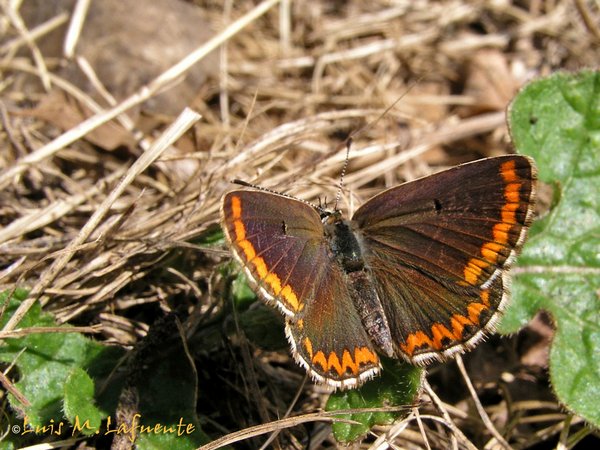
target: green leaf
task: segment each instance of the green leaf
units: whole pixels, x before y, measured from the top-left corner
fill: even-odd
[[[516,98],[509,111],[509,120],[513,141],[519,152],[532,156],[537,162],[540,181],[554,188],[553,201],[549,212],[535,222],[531,229],[530,237],[519,259],[519,269],[514,281],[513,294],[514,300],[503,319],[500,330],[505,333],[515,332],[527,322],[538,310],[543,309],[551,313],[557,327],[550,354],[550,375],[552,385],[560,401],[568,408],[596,426],[600,426],[600,409],[597,402],[600,397],[600,114],[600,72],[585,71],[577,74],[558,73],[548,78],[531,83]]]
[[[257,300],[257,296],[254,291],[250,288],[247,277],[241,269],[232,283],[231,290],[232,297],[236,308],[240,309],[244,309],[248,307]]]
[[[95,386],[93,381],[87,373],[82,369],[78,367],[73,369],[65,381],[64,410],[66,416],[71,423],[76,423],[77,419],[81,422],[87,420],[89,424],[89,428],[82,429],[83,434],[92,435],[100,428],[104,416],[100,410],[95,406],[94,390]]]
[[[381,376],[370,381],[358,389],[338,392],[331,395],[326,406],[326,411],[333,411],[351,409],[370,409],[386,407],[399,407],[398,411],[381,411],[375,412],[371,411],[337,415],[334,417],[345,419],[345,421],[334,422],[332,426],[333,434],[337,441],[347,443],[354,441],[367,433],[369,429],[375,425],[382,425],[391,423],[406,412],[401,409],[411,404],[420,390],[423,373],[423,369],[401,362],[385,359],[383,363],[383,370]],[[347,422],[351,420],[359,423],[355,424]]]
[[[222,246],[224,241],[224,236],[222,228],[218,224],[214,224],[207,227],[202,234],[196,237],[192,242],[197,245],[202,246],[208,247],[217,246]]]
[[[285,336],[284,329],[284,321],[280,313],[273,308],[263,304],[257,304],[256,306],[248,309],[240,313],[238,317],[239,325],[246,335],[247,339],[264,350],[271,351],[276,351],[285,349],[289,349],[289,344]],[[235,324],[231,322],[227,330],[231,334],[236,333]]]
[[[70,395],[70,405],[74,406],[90,399],[89,387],[81,393],[82,399],[76,400],[78,393],[67,386],[69,377],[79,370],[86,372],[92,379],[103,380],[107,378],[123,353],[119,348],[103,346],[79,333],[47,332],[49,333],[33,333],[21,338],[6,338],[0,349],[0,361],[9,363],[16,362],[16,367],[20,374],[20,379],[15,385],[30,402],[30,406],[24,406],[12,395],[8,396],[11,407],[25,415],[29,424],[34,427],[48,427],[51,423],[62,424],[65,396]],[[58,327],[51,315],[42,312],[40,305],[35,303],[18,325],[22,329],[33,327]],[[10,298],[10,292],[0,293],[0,304],[9,303],[0,322],[2,328],[15,311],[22,300],[27,297],[27,291],[17,289]],[[112,389],[105,390],[102,396],[98,397],[93,413],[95,418],[98,413],[106,417],[115,405],[114,400],[109,397],[120,388],[113,383]],[[89,417],[80,416],[81,421]],[[70,327],[64,326],[65,331]],[[70,411],[76,412],[76,408]]]

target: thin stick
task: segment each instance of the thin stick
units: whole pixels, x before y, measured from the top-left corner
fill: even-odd
[[[308,379],[308,372],[304,377],[303,381],[299,386],[295,395],[288,407],[282,419],[288,418],[292,412],[294,407],[298,401],[301,395],[304,391],[304,387]],[[259,450],[265,450],[274,439],[281,433],[282,429],[279,429],[274,431],[271,435],[260,448]]]
[[[38,70],[38,74],[46,91],[50,91],[51,85],[47,68],[42,54],[40,50],[31,35],[17,8],[21,6],[13,2],[7,2],[3,4],[5,14],[22,37],[30,49],[33,59]]]
[[[468,375],[461,356],[460,355],[456,355],[455,359],[460,372],[466,384],[470,394],[475,404],[475,406],[484,424],[488,430],[503,448],[510,450],[512,448],[499,432],[493,424],[481,403],[479,399],[472,383]]]
[[[66,35],[63,47],[63,53],[66,58],[70,59],[74,56],[76,46],[81,33],[90,4],[90,0],[77,0]]]
[[[402,408],[394,407],[383,407],[379,408],[362,408],[343,410],[302,414],[303,415],[281,419],[267,423],[249,427],[223,436],[199,448],[199,450],[214,450],[238,442],[258,436],[287,428],[294,427],[305,423],[318,422],[326,422],[330,423],[339,422],[353,424],[359,424],[355,420],[336,417],[349,414],[390,411],[397,411]]]
[[[225,130],[227,131],[225,138],[226,147],[229,148],[231,144],[231,136],[230,129],[231,125],[229,103],[229,60],[228,45],[226,41],[220,46],[219,53],[219,102],[220,106],[221,120]],[[224,2],[223,19],[223,23],[229,23],[231,18],[232,4],[232,0],[227,0]]]
[[[453,450],[458,450],[458,444],[456,436],[459,435],[463,437],[467,445],[470,444],[469,448],[476,449],[466,438],[458,428],[451,418],[443,403],[432,388],[426,379],[424,379],[423,384],[424,387],[432,401],[442,415],[445,425],[453,432],[450,436]]]

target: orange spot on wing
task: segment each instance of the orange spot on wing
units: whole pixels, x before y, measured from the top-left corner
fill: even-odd
[[[489,308],[490,304],[489,297],[489,290],[482,290],[480,294],[480,298],[481,298],[485,306]]]
[[[249,261],[253,260],[256,255],[254,248],[250,242],[246,240],[243,240],[238,242],[238,244],[243,251],[246,258]]]
[[[470,325],[475,325],[468,318],[460,314],[456,314],[452,316],[450,323],[451,324],[454,338],[459,341],[462,340],[463,336],[464,327]]]
[[[281,285],[281,281],[278,276],[273,273],[269,273],[265,278],[264,281],[269,285],[270,285],[273,290],[274,294],[277,296],[279,295],[282,289]]]
[[[245,238],[245,228],[242,222],[238,220],[237,220],[235,221],[234,222],[234,230],[236,238],[235,240],[238,241],[243,241]]]
[[[313,364],[321,366],[323,372],[327,372],[328,370],[328,364],[327,359],[322,351],[318,351],[314,356],[312,359]]]
[[[474,302],[469,304],[467,308],[468,317],[460,314],[454,314],[450,319],[450,328],[440,323],[435,323],[431,326],[430,331],[431,336],[422,331],[417,331],[408,335],[404,344],[400,344],[400,348],[411,358],[418,348],[427,347],[432,350],[439,351],[444,348],[443,340],[446,338],[450,340],[450,344],[459,343],[465,341],[464,332],[465,326],[478,326],[480,321],[479,318],[482,311],[490,308],[489,296],[490,294],[489,290],[482,290],[480,296],[483,303]]]
[[[341,361],[337,353],[331,351],[327,358],[322,351],[318,351],[311,359],[313,364],[320,366],[324,373],[335,373],[339,378],[349,373],[356,377],[361,372],[362,366],[367,366],[376,365],[379,360],[377,355],[367,347],[358,347],[354,349],[354,357],[348,349],[344,349],[341,356]]]
[[[452,341],[454,340],[454,336],[452,332],[448,328],[442,324],[436,322],[431,328],[433,340],[433,347],[437,350],[442,349],[443,345],[443,339],[446,338],[450,339]]]
[[[312,343],[308,337],[306,337],[303,342],[305,348],[311,360],[313,359],[313,348]]]
[[[334,369],[341,377],[344,373],[344,371],[337,355],[335,352],[331,352],[329,355],[327,363],[328,367],[328,371],[331,371],[331,369]]]
[[[242,212],[241,204],[241,200],[240,198],[236,196],[232,196],[231,203],[232,214],[234,219],[240,219],[241,217],[241,210]]]
[[[508,183],[514,182],[518,181],[518,176],[515,170],[515,160],[509,160],[501,165],[500,173],[504,181]]]
[[[494,241],[499,243],[504,244],[508,243],[509,239],[509,232],[513,225],[503,223],[499,223],[495,225],[492,232],[493,234]]]
[[[376,353],[370,350],[366,347],[356,347],[355,350],[355,359],[358,364],[378,364],[379,359]]]
[[[491,264],[495,264],[497,262],[499,254],[503,250],[504,246],[500,244],[493,242],[486,242],[481,248],[481,253],[484,258]]]
[[[519,208],[519,203],[507,203],[502,207],[501,214],[502,222],[512,224],[516,223],[516,212]]]
[[[231,197],[231,210],[235,235],[235,242],[242,251],[247,264],[254,266],[254,270],[257,276],[266,286],[270,288],[274,295],[280,297],[289,308],[297,312],[303,308],[298,299],[292,287],[289,285],[282,286],[282,282],[278,275],[270,271],[265,260],[261,256],[257,256],[256,250],[253,244],[247,239],[245,226],[242,217],[242,202],[240,198],[235,195]]]
[[[479,275],[481,271],[480,270],[476,271],[472,270],[468,265],[464,270],[464,277],[468,284],[472,285],[476,284],[479,277]]]
[[[506,201],[500,211],[500,222],[494,225],[492,229],[492,241],[485,242],[480,249],[480,255],[469,259],[463,270],[464,279],[467,284],[474,285],[481,283],[485,268],[497,264],[502,250],[509,244],[510,232],[512,228],[517,222],[517,212],[521,205],[520,192],[522,184],[518,175],[515,169],[516,165],[515,160],[511,160],[502,164],[500,168],[500,175],[505,183],[504,188],[504,197]]]
[[[427,345],[433,348],[433,344],[431,338],[421,331],[418,331],[407,336],[406,343],[400,345],[401,349],[411,357],[414,353],[415,349]]]
[[[350,370],[353,375],[357,375],[359,371],[359,367],[357,363],[353,360],[352,356],[348,350],[344,350],[342,360],[342,365],[341,369],[343,370],[342,374],[346,372],[349,367],[351,369]]]
[[[265,282],[268,282],[267,278],[269,274],[269,272],[267,268],[267,266],[263,258],[258,256],[255,256],[250,262],[254,264],[258,277]]]
[[[292,306],[295,311],[301,311],[305,306],[299,302],[297,297],[290,285],[285,285],[279,294],[286,300],[286,302]]]
[[[520,200],[520,194],[521,184],[519,183],[511,183],[507,185],[506,184],[504,195],[506,200],[510,203],[518,203]]]
[[[467,309],[469,320],[475,324],[479,324],[479,317],[482,311],[486,309],[488,309],[488,307],[482,303],[477,303],[476,302],[469,304],[469,305]]]
[[[463,271],[465,280],[472,285],[476,285],[480,276],[485,268],[490,265],[486,262],[476,258],[471,258],[465,267]]]

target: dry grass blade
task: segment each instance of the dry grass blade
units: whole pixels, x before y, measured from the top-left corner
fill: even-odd
[[[75,327],[31,327],[9,331],[0,331],[0,339],[15,338],[20,338],[31,334],[54,333],[88,333],[92,334],[100,332],[100,326],[96,325],[95,326]]]
[[[161,89],[183,74],[192,66],[257,18],[276,4],[280,0],[266,0],[250,12],[230,25],[222,32],[200,47],[177,64],[161,74],[147,85],[116,106],[104,112],[91,117],[74,128],[60,136],[35,152],[30,154],[4,172],[0,174],[0,189],[6,186],[12,178],[18,175],[32,165],[50,156],[64,147],[85,136],[86,134],[131,108],[149,99]]]
[[[472,399],[474,402],[477,410],[484,424],[501,447],[507,450],[513,449],[495,427],[483,407],[479,399],[469,376],[468,375],[461,356],[457,355],[455,359],[460,372],[466,384]],[[492,447],[492,449],[495,443],[491,443]]]
[[[90,0],[77,0],[66,35],[64,45],[64,50],[63,50],[65,57],[72,58],[74,54],[74,50],[76,46],[85,20],[85,16],[89,10]]]
[[[151,164],[201,117],[192,110],[186,110],[156,142],[153,146],[138,159],[130,168],[117,186],[107,197],[81,230],[76,238],[72,241],[43,275],[38,283],[32,289],[30,295],[20,306],[4,327],[3,331],[7,332],[13,330],[32,305],[36,302],[38,298],[70,260],[80,245],[84,243],[99,224],[114,203],[133,180]]]
[[[395,407],[393,408],[375,408],[355,409],[341,410],[333,412],[324,412],[304,414],[300,416],[291,417],[247,428],[227,435],[213,441],[199,448],[199,450],[215,450],[231,444],[276,431],[297,426],[301,424],[313,422],[342,422],[350,424],[357,424],[360,422],[334,417],[339,415],[374,412],[385,411],[396,411],[400,408]]]

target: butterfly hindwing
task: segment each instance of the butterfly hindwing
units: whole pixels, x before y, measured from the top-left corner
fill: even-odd
[[[294,351],[294,355],[297,361],[308,370],[315,379],[338,388],[354,387],[377,374],[380,369],[379,358],[371,341],[364,328],[351,298],[347,276],[338,266],[330,261],[322,261],[316,260],[316,276],[312,279],[315,301],[308,304],[297,319],[287,318],[286,333]]]
[[[448,284],[447,280],[435,278],[416,269],[385,264],[383,259],[373,263],[372,271],[374,279],[388,278],[392,283],[376,283],[376,289],[380,298],[391,299],[382,303],[389,324],[395,352],[398,356],[416,364],[424,364],[434,360],[442,361],[473,347],[496,322],[498,315],[508,300],[507,277],[502,276],[495,278],[487,288]]]

